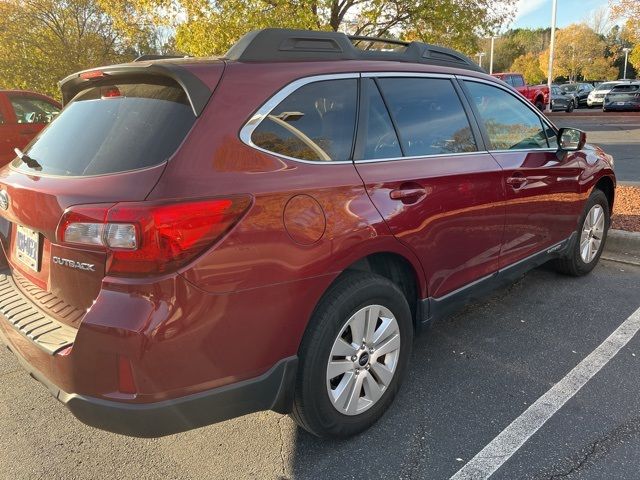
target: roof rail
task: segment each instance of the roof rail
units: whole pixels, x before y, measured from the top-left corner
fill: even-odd
[[[140,56],[133,60],[135,62],[155,60],[168,59],[186,58],[189,56],[181,55],[170,55],[150,54],[145,54]]]
[[[335,60],[377,60],[429,64],[453,67],[483,72],[485,71],[463,54],[451,49],[419,42],[407,42],[391,39],[357,36],[349,36],[340,32],[331,32],[269,28],[249,32],[230,48],[224,57],[230,60],[245,61]],[[377,43],[390,45],[389,49],[371,49],[372,45]],[[362,43],[370,43],[365,49],[356,47]]]

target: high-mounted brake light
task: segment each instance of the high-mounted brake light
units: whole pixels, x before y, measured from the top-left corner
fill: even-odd
[[[59,243],[84,246],[104,250],[107,254],[107,273],[112,275],[135,276],[170,272],[182,267],[216,242],[236,223],[247,210],[250,204],[250,196],[235,196],[227,198],[174,203],[128,202],[104,205],[83,205],[72,207],[65,212],[58,226],[57,235]]]
[[[94,70],[92,71],[84,72],[79,75],[81,79],[88,80],[92,79],[105,77],[107,75],[105,72],[98,70]]]

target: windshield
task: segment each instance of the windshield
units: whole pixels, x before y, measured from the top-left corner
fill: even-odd
[[[577,91],[578,87],[578,85],[576,84],[573,84],[569,85],[564,85],[559,88],[564,92],[573,92]]]
[[[614,82],[606,82],[601,84],[596,87],[596,90],[609,90],[618,84]]]
[[[14,159],[13,166],[24,172],[68,176],[84,176],[109,174],[154,166],[166,161],[175,151],[186,135],[195,121],[195,116],[182,89],[178,85],[132,84],[115,84],[90,88],[79,93],[64,109],[57,118],[28,145],[22,157]]]

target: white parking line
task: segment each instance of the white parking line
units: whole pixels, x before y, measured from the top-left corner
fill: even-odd
[[[517,418],[456,473],[450,480],[474,480],[487,479],[497,470],[539,429],[628,343],[640,329],[640,307],[616,329],[610,336],[572,370]]]

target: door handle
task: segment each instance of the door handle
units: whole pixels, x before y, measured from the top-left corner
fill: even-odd
[[[519,175],[516,175],[509,177],[506,179],[506,183],[516,190],[522,188],[527,182],[527,178],[523,176]]]
[[[401,188],[390,191],[389,195],[391,199],[395,200],[399,200],[406,204],[415,203],[425,197],[427,193],[426,189],[422,188]]]

